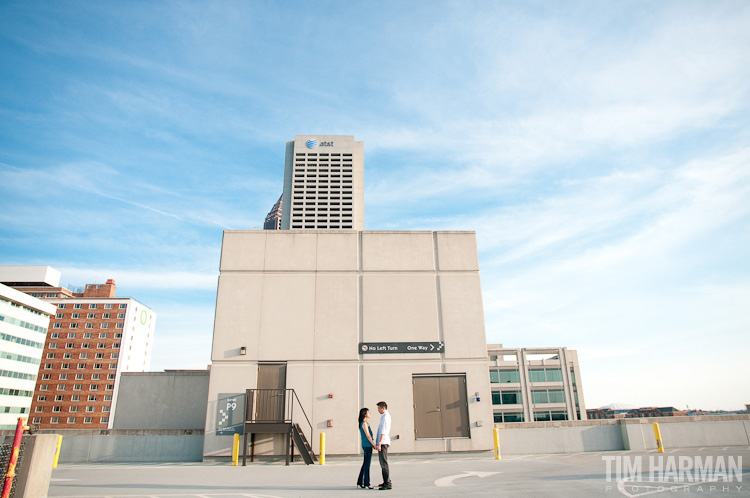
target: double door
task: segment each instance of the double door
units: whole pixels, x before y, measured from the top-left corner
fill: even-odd
[[[465,374],[451,375],[413,376],[413,387],[415,427],[415,439],[470,438],[466,380]]]

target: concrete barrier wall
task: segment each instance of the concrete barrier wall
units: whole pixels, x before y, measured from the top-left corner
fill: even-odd
[[[494,424],[499,429],[501,453],[512,454],[570,453],[592,451],[629,450],[640,451],[656,449],[656,444],[652,423],[659,422],[665,448],[672,448],[750,445],[750,415],[729,415],[705,417],[668,417],[633,419],[546,422]]]
[[[63,437],[59,463],[109,462],[173,462],[202,461],[202,454],[204,439],[203,430],[58,430]],[[1,431],[0,436],[12,439],[11,431]],[[40,433],[54,432],[45,430]]]

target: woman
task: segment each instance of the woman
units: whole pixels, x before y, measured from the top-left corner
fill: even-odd
[[[358,419],[359,429],[364,456],[364,460],[358,478],[357,484],[360,488],[367,489],[374,489],[370,484],[370,466],[373,449],[375,445],[373,438],[372,431],[367,421],[370,417],[370,413],[368,408],[362,408],[359,413]]]

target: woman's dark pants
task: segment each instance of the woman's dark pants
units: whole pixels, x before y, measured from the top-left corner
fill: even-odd
[[[370,486],[370,469],[371,459],[373,450],[372,446],[363,448],[364,454],[364,458],[362,466],[359,475],[358,479],[357,484],[361,486]]]

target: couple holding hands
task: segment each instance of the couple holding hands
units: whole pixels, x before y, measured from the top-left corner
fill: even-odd
[[[370,413],[368,408],[362,408],[359,413],[358,422],[361,439],[361,443],[364,453],[364,460],[359,475],[357,483],[358,487],[364,489],[373,489],[370,483],[370,466],[373,448],[377,450],[383,478],[383,483],[377,487],[381,490],[388,490],[392,489],[392,484],[390,480],[387,454],[390,442],[391,417],[387,410],[387,404],[385,401],[377,402],[378,411],[381,415],[375,439],[373,439],[372,431],[367,420],[370,418]]]

